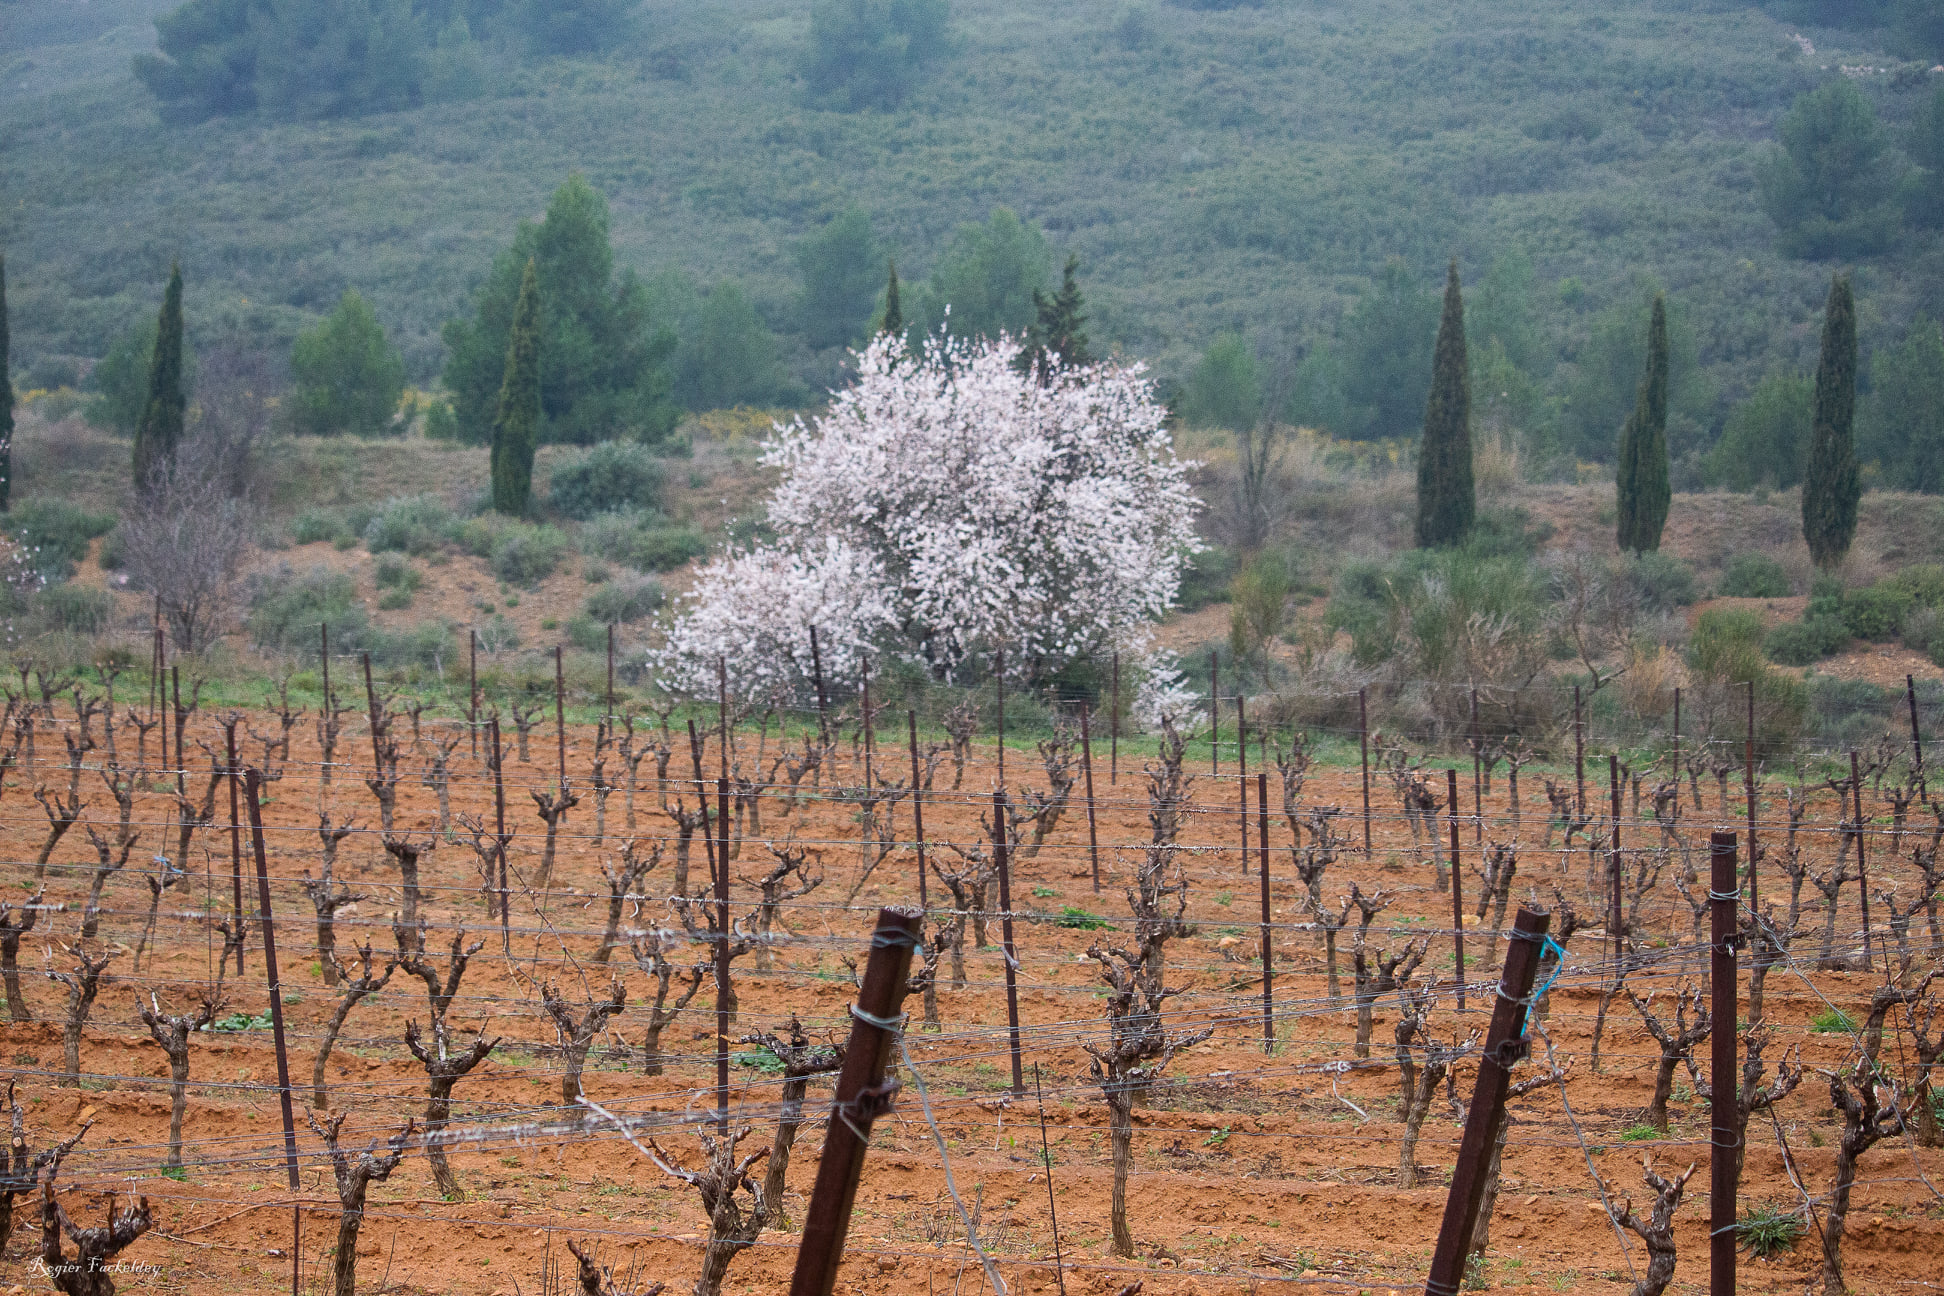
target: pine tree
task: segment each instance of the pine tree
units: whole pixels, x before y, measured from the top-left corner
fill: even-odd
[[[879,330],[880,334],[898,337],[903,335],[905,326],[901,307],[899,283],[894,259],[888,261],[888,274],[884,312]]]
[[[182,379],[183,322],[182,317],[182,279],[179,263],[173,265],[159,316],[156,342],[149,369],[148,397],[135,435],[133,462],[136,490],[146,492],[157,474],[171,466],[184,429],[186,402]]]
[[[490,464],[493,509],[510,517],[525,514],[529,504],[534,457],[540,433],[541,414],[539,356],[541,303],[535,263],[530,257],[524,271],[512,323],[504,373],[490,444]]]
[[[1853,438],[1857,361],[1857,336],[1851,283],[1840,273],[1832,278],[1821,342],[1821,353],[1816,377],[1810,451],[1802,491],[1803,533],[1817,566],[1828,569],[1841,561],[1848,551],[1856,529],[1861,485]]]
[[[1070,369],[1092,363],[1089,341],[1082,327],[1088,318],[1081,311],[1084,300],[1077,282],[1078,257],[1070,254],[1064,266],[1062,286],[1050,300],[1036,288],[1031,295],[1037,313],[1035,321],[1028,329],[1025,344],[1017,363],[1020,372],[1036,372],[1044,383],[1051,371],[1050,357],[1056,357],[1061,367]]]
[[[1472,528],[1476,509],[1470,431],[1470,393],[1462,295],[1455,259],[1449,265],[1441,319],[1434,349],[1432,378],[1419,453],[1415,537],[1419,547],[1449,546],[1463,541]]]
[[[10,360],[10,339],[4,254],[0,254],[0,512],[9,508],[11,480],[11,441],[14,431],[14,393],[11,383]]]
[[[1657,295],[1652,307],[1646,363],[1632,411],[1622,428],[1618,449],[1616,477],[1617,503],[1617,538],[1620,549],[1638,554],[1658,549],[1668,512],[1671,493],[1666,436],[1669,364],[1668,338],[1664,295]]]

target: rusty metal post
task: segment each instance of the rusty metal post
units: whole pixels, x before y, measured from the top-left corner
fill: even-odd
[[[1682,771],[1680,749],[1682,689],[1677,685],[1674,690],[1672,747],[1673,755],[1673,774],[1675,789],[1672,812],[1672,822],[1678,823],[1680,808],[1680,785]]]
[[[1097,833],[1096,809],[1091,762],[1089,715],[1089,708],[1083,704],[1081,711],[1081,732],[1090,856],[1093,889],[1096,894],[1100,891],[1101,879]]]
[[[272,1018],[288,1186],[293,1194],[300,1191],[298,1156],[279,970],[275,951],[274,920],[259,796],[261,774],[253,767],[245,772],[245,796],[252,833],[260,906],[259,923],[262,934]],[[293,1295],[297,1288],[301,1250],[301,1207],[293,1207],[292,1277]]]
[[[997,786],[1002,792],[1005,786],[1005,726],[1004,651],[1002,647],[995,650],[994,658],[997,727],[996,744]]]
[[[1482,758],[1483,742],[1480,721],[1477,688],[1470,689],[1470,701],[1473,759],[1475,846],[1482,850],[1483,843],[1482,834],[1483,819],[1482,796]]]
[[[1273,1053],[1274,1043],[1272,913],[1271,909],[1268,792],[1266,772],[1259,772],[1257,776],[1257,795],[1261,936],[1261,953],[1263,968],[1263,1048],[1266,1055]]]
[[[477,648],[478,644],[476,627],[469,630],[469,667],[468,724],[471,742],[471,753],[474,759],[478,758],[479,744],[478,726],[479,692],[477,678]]]
[[[565,755],[564,710],[564,673],[561,647],[557,644],[554,651],[556,707],[557,753],[557,772],[559,793],[564,800],[568,786]],[[564,819],[565,811],[564,806],[560,813]]]
[[[1465,1261],[1483,1197],[1489,1154],[1502,1123],[1511,1067],[1524,1055],[1526,1014],[1540,953],[1551,923],[1548,912],[1521,907],[1517,914],[1490,1023],[1478,1066],[1477,1078],[1426,1286],[1427,1296],[1457,1296],[1464,1277]]]
[[[1576,796],[1576,811],[1583,818],[1586,813],[1586,800],[1584,766],[1584,730],[1581,688],[1577,683],[1574,687],[1574,717]]]
[[[1712,1014],[1715,1025],[1711,1041],[1710,1290],[1712,1296],[1735,1296],[1737,1185],[1734,1174],[1735,1140],[1742,1135],[1736,1117],[1741,1080],[1737,1063],[1738,1019],[1737,950],[1737,840],[1734,832],[1717,830],[1711,834],[1711,872],[1710,877]]]
[[[1850,781],[1853,793],[1859,888],[1861,895],[1864,968],[1866,973],[1872,969],[1871,942],[1871,924],[1865,848],[1866,827],[1858,753],[1852,748],[1850,755],[1852,775]],[[1886,972],[1890,971],[1893,959],[1886,951]]]
[[[1453,909],[1456,989],[1458,1010],[1461,1015],[1466,1007],[1464,940],[1462,886],[1462,871],[1460,857],[1460,821],[1458,777],[1456,768],[1447,768],[1448,813],[1451,861],[1451,885]]]
[[[234,911],[240,930],[236,953],[236,971],[239,976],[244,975],[244,947],[243,932],[247,930],[243,905],[241,863],[241,835],[239,818],[238,795],[241,772],[237,764],[234,724],[225,728],[227,765],[229,788],[229,807]]]
[[[1017,966],[1010,884],[1005,799],[1003,789],[997,789],[993,798],[994,826],[994,846],[1002,914],[1002,953],[1004,964],[1013,1096],[1024,1097],[1021,1035],[1018,1007]]]
[[[1219,650],[1211,650],[1210,655],[1211,682],[1209,699],[1211,719],[1210,749],[1211,753],[1211,774],[1219,776]]]
[[[489,722],[496,819],[496,854],[499,894],[499,915],[502,929],[503,953],[510,956],[510,930],[507,846],[509,842],[505,821],[505,795],[503,777],[503,751],[498,720],[496,715]]]
[[[1757,912],[1758,901],[1756,832],[1758,797],[1754,769],[1755,709],[1754,683],[1752,679],[1747,682],[1746,705],[1747,722],[1745,748],[1745,793],[1749,842],[1748,863],[1747,905],[1750,912]]]
[[[830,1296],[836,1281],[872,1126],[892,1094],[883,1074],[902,1029],[897,1019],[905,994],[913,949],[919,940],[923,914],[907,907],[881,907],[852,1017],[850,1039],[836,1084],[835,1099],[805,1221],[790,1288],[791,1296]]]
[[[1241,875],[1247,877],[1249,850],[1248,779],[1246,764],[1246,727],[1243,697],[1239,692],[1235,700],[1238,718],[1239,802],[1241,857]]]
[[[922,809],[924,789],[921,784],[914,709],[908,708],[908,732],[912,771],[912,801],[917,854],[919,903],[921,913],[928,912],[925,850],[926,846]]]
[[[1117,787],[1118,749],[1118,740],[1120,725],[1120,661],[1119,652],[1114,652],[1112,660],[1112,673],[1110,715],[1110,787]]]
[[[1609,921],[1616,969],[1620,967],[1623,956],[1622,865],[1622,849],[1620,819],[1622,804],[1617,755],[1609,755],[1611,798],[1610,867],[1610,884],[1611,888]]]
[[[1373,855],[1368,737],[1367,688],[1360,687],[1358,691],[1359,709],[1359,730],[1364,838],[1364,854],[1367,860]]]
[[[1906,692],[1914,760],[1913,767],[1913,777],[1921,795],[1928,793],[1925,782],[1923,753],[1918,706],[1914,688],[1914,676],[1906,674]]]
[[[820,743],[827,748],[830,743],[828,716],[828,695],[821,665],[820,647],[816,629],[813,624],[809,630],[814,682],[818,705]]]
[[[717,942],[715,948],[717,1120],[719,1134],[726,1137],[729,1126],[728,1100],[729,1088],[729,1042],[730,1016],[728,1000],[731,974],[729,944],[731,936],[729,912],[730,882],[728,869],[730,845],[730,780],[725,777],[719,781],[718,796],[719,844],[717,852],[720,862],[715,878]]]

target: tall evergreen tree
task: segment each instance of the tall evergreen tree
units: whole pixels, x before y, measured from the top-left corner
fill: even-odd
[[[0,254],[0,511],[6,510],[10,503],[11,471],[11,439],[14,432],[14,392],[11,385],[10,366],[10,339],[4,254]]]
[[[133,461],[136,490],[146,492],[156,473],[172,464],[183,432],[186,407],[182,366],[183,340],[182,300],[183,282],[178,262],[173,267],[159,315],[155,346],[149,368],[148,396],[135,435]]]
[[[1449,546],[1465,540],[1473,525],[1476,507],[1470,432],[1470,391],[1463,302],[1455,259],[1449,265],[1440,323],[1434,347],[1432,377],[1418,459],[1416,542],[1421,547]]]
[[[1668,512],[1671,493],[1666,435],[1669,380],[1669,348],[1664,295],[1656,295],[1651,312],[1646,362],[1632,411],[1621,430],[1616,463],[1617,537],[1620,549],[1638,554],[1658,549]]]
[[[535,261],[529,258],[524,271],[513,317],[503,379],[489,447],[493,510],[513,517],[526,513],[530,499],[532,469],[541,426],[540,343],[541,302]]]
[[[1827,302],[1815,388],[1810,452],[1802,490],[1803,533],[1815,564],[1826,569],[1845,557],[1855,534],[1861,490],[1860,474],[1853,443],[1853,419],[1856,393],[1857,337],[1852,287],[1847,275],[1834,275]]]
[[[1050,298],[1037,289],[1031,294],[1037,317],[1027,330],[1026,345],[1019,359],[1020,372],[1035,371],[1045,381],[1051,367],[1048,357],[1056,357],[1061,367],[1070,368],[1090,364],[1093,359],[1083,327],[1088,317],[1080,311],[1084,301],[1077,282],[1078,257],[1070,254],[1066,260],[1061,288]]]
[[[889,259],[884,313],[879,328],[879,333],[902,337],[904,331],[904,320],[901,305],[899,284],[894,259]]]

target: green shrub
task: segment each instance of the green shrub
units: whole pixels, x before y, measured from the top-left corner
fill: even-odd
[[[414,597],[412,589],[401,587],[384,589],[378,600],[378,609],[385,611],[401,610],[411,606]]]
[[[1909,593],[1886,584],[1880,584],[1849,592],[1843,602],[1843,622],[1851,635],[1874,642],[1883,642],[1896,638],[1907,615],[1914,607],[1914,600]]]
[[[1065,906],[1056,921],[1057,925],[1063,928],[1083,930],[1111,929],[1114,925],[1110,920],[1079,907]]]
[[[1748,552],[1734,555],[1726,564],[1718,592],[1722,597],[1781,598],[1790,596],[1792,589],[1787,572],[1780,562],[1765,553]]]
[[[39,597],[38,604],[44,623],[51,629],[86,635],[97,634],[106,628],[112,617],[114,606],[112,597],[106,590],[62,582],[45,589]]]
[[[118,526],[104,537],[97,552],[97,563],[105,571],[119,571],[125,566],[127,558],[125,536]]]
[[[1944,564],[1924,563],[1902,569],[1881,583],[1907,594],[1916,606],[1922,608],[1944,608]]]
[[[402,559],[388,555],[378,559],[374,566],[374,581],[379,588],[397,588],[409,593],[414,592],[422,586],[423,574],[410,563]]]
[[[640,620],[661,606],[664,596],[660,582],[646,578],[633,578],[606,582],[587,598],[585,606],[586,614],[599,623],[629,623]]]
[[[605,651],[607,639],[607,623],[581,612],[568,619],[565,629],[569,642],[583,651],[597,654]]]
[[[641,570],[660,572],[672,570],[706,553],[709,547],[702,535],[692,527],[665,526],[649,528],[639,534],[634,545],[631,564]]]
[[[1856,1027],[1852,1018],[1840,1009],[1829,1008],[1813,1019],[1809,1028],[1811,1032],[1818,1033],[1850,1034],[1855,1032]]]
[[[87,556],[91,541],[105,535],[116,525],[114,515],[92,512],[60,499],[34,498],[15,505],[6,517],[6,531],[23,546],[39,551],[34,565],[49,581],[64,581]]]
[[[350,576],[317,565],[298,577],[284,564],[278,569],[257,580],[246,625],[254,643],[267,651],[294,653],[304,657],[319,650],[319,624],[328,625],[333,651],[354,650],[367,645],[368,616]]]
[[[406,667],[411,666],[434,667],[445,661],[455,660],[457,650],[450,627],[441,623],[420,623],[396,631],[375,630],[370,633],[368,647],[375,665],[390,667]]]
[[[1763,653],[1771,660],[1779,664],[1798,667],[1811,665],[1841,650],[1850,639],[1850,632],[1842,621],[1824,617],[1781,624],[1769,631],[1762,642]]]
[[[1831,575],[1819,573],[1813,580],[1804,615],[1804,620],[1827,619],[1841,620],[1846,596],[1841,580]]]
[[[1537,554],[1554,533],[1553,525],[1543,519],[1535,523],[1528,510],[1520,507],[1489,507],[1478,510],[1471,533],[1463,546],[1478,558],[1527,558]]]
[[[589,584],[603,584],[612,578],[612,572],[605,562],[598,559],[590,559],[582,568],[582,580]]]
[[[1228,598],[1230,584],[1238,568],[1237,557],[1233,550],[1212,546],[1192,556],[1182,577],[1177,606],[1182,612],[1192,612]]]
[[[310,508],[299,512],[289,525],[289,534],[293,543],[305,544],[334,540],[353,533],[343,514],[334,509]]]
[[[388,499],[366,526],[363,533],[366,546],[372,553],[403,552],[425,557],[436,551],[452,533],[455,521],[451,510],[441,499],[427,495]]]
[[[1804,1231],[1803,1223],[1795,1212],[1785,1212],[1770,1204],[1752,1208],[1737,1221],[1735,1228],[1741,1247],[1757,1258],[1771,1259],[1790,1250]]]
[[[1652,1124],[1640,1123],[1632,1126],[1623,1131],[1620,1136],[1623,1141],[1651,1141],[1663,1137],[1662,1132]]]
[[[620,509],[653,510],[659,506],[665,476],[660,460],[640,443],[607,441],[556,464],[550,475],[550,501],[554,510],[568,518],[585,519]]]
[[[504,529],[494,541],[489,561],[496,577],[509,584],[527,586],[535,585],[552,573],[571,548],[566,536],[554,527],[542,525],[515,524]]]
[[[1944,610],[1920,606],[1906,618],[1902,628],[1902,639],[1906,647],[1928,656],[1933,655],[1944,646]]]
[[[1692,567],[1680,559],[1661,551],[1651,551],[1628,557],[1624,560],[1628,579],[1644,607],[1653,612],[1665,614],[1694,603],[1699,595]]]

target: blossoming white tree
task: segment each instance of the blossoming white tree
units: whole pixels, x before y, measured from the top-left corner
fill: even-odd
[[[672,687],[712,691],[718,655],[730,665],[733,686],[744,696],[794,687],[809,675],[809,627],[816,626],[827,674],[846,678],[862,652],[894,653],[922,663],[938,678],[949,679],[973,652],[1003,647],[1012,663],[1054,671],[1078,655],[1144,646],[1145,628],[1174,602],[1183,566],[1198,546],[1191,523],[1198,505],[1141,365],[1106,362],[1053,373],[1045,384],[1015,370],[1019,342],[940,337],[914,352],[897,339],[880,338],[858,355],[859,377],[820,418],[778,427],[764,457],[783,472],[767,511],[777,543],[716,559],[678,606],[658,664]]]

